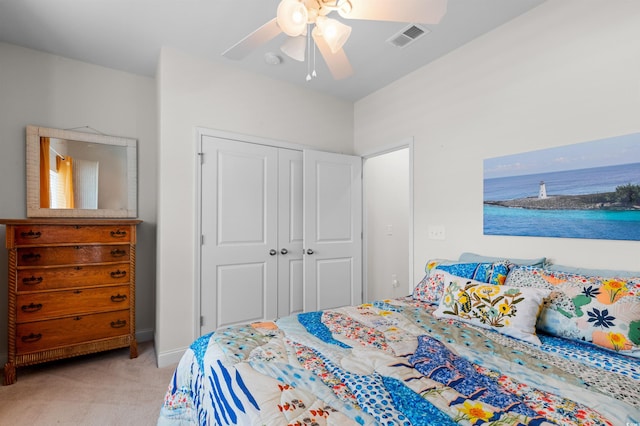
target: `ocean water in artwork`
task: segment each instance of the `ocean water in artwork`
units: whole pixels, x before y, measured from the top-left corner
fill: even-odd
[[[541,210],[503,207],[484,204],[484,234],[489,235],[508,235],[627,240],[640,240],[640,210]],[[545,183],[546,192],[549,197],[560,195],[579,195],[612,192],[619,186],[628,184],[640,185],[640,163],[628,164],[584,169],[487,179],[484,180],[484,201],[499,201],[531,197],[537,197],[541,182]]]

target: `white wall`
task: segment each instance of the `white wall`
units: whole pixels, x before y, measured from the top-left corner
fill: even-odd
[[[414,286],[409,281],[409,268],[410,174],[410,162],[409,147],[365,159],[364,164],[364,194],[366,222],[366,284],[367,288],[366,301],[371,301],[406,296]],[[398,284],[393,286],[393,276]]]
[[[166,47],[161,53],[157,76],[159,100],[160,143],[158,212],[157,313],[155,343],[160,367],[176,361],[196,336],[194,282],[196,246],[196,204],[195,183],[197,155],[196,151],[195,128],[200,127],[310,146],[324,150],[351,153],[353,134],[353,104],[280,82],[196,58]]]
[[[500,256],[524,257],[547,256],[557,263],[573,265],[639,270],[638,257],[640,242],[622,241],[483,236],[482,209],[483,159],[503,155],[593,140],[640,131],[640,1],[563,0],[550,1],[362,100],[355,104],[355,151],[360,153],[412,136],[415,144],[414,163],[415,277],[421,277],[425,261],[433,257],[456,258],[461,252],[470,251]],[[445,225],[446,241],[428,240],[426,235],[429,224]]]
[[[138,217],[145,222],[138,227],[136,310],[137,336],[143,340],[152,338],[155,318],[155,233],[156,211],[156,93],[153,79],[72,60],[0,42],[0,171],[0,218],[26,218],[25,126],[30,124],[64,129],[85,126],[90,126],[104,133],[138,139]],[[7,350],[7,251],[0,248],[0,363],[4,364]],[[4,248],[5,228],[0,226],[0,239]]]

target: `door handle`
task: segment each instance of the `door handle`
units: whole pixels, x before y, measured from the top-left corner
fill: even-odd
[[[271,249],[269,252],[270,255],[273,256],[277,254],[277,251],[275,249]]]
[[[315,253],[314,252],[312,249],[307,249],[306,252],[307,255],[311,255]]]
[[[288,251],[286,248],[282,248],[284,249],[281,249],[280,253],[283,255],[285,255],[289,252]]]

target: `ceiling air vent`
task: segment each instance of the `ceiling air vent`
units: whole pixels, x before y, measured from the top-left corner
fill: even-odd
[[[391,44],[396,47],[403,48],[414,42],[419,38],[430,32],[428,29],[413,24],[408,27],[404,29],[387,40]]]

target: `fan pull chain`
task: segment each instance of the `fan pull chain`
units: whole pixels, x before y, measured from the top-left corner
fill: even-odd
[[[310,59],[311,55],[310,48],[311,44],[310,39],[311,41],[311,25],[308,25],[307,36],[307,47],[306,51],[307,57],[307,72],[306,81],[308,82],[312,79],[310,71],[311,67]]]
[[[314,38],[313,43],[313,67],[312,76],[313,78],[317,77],[316,70],[316,43]]]

